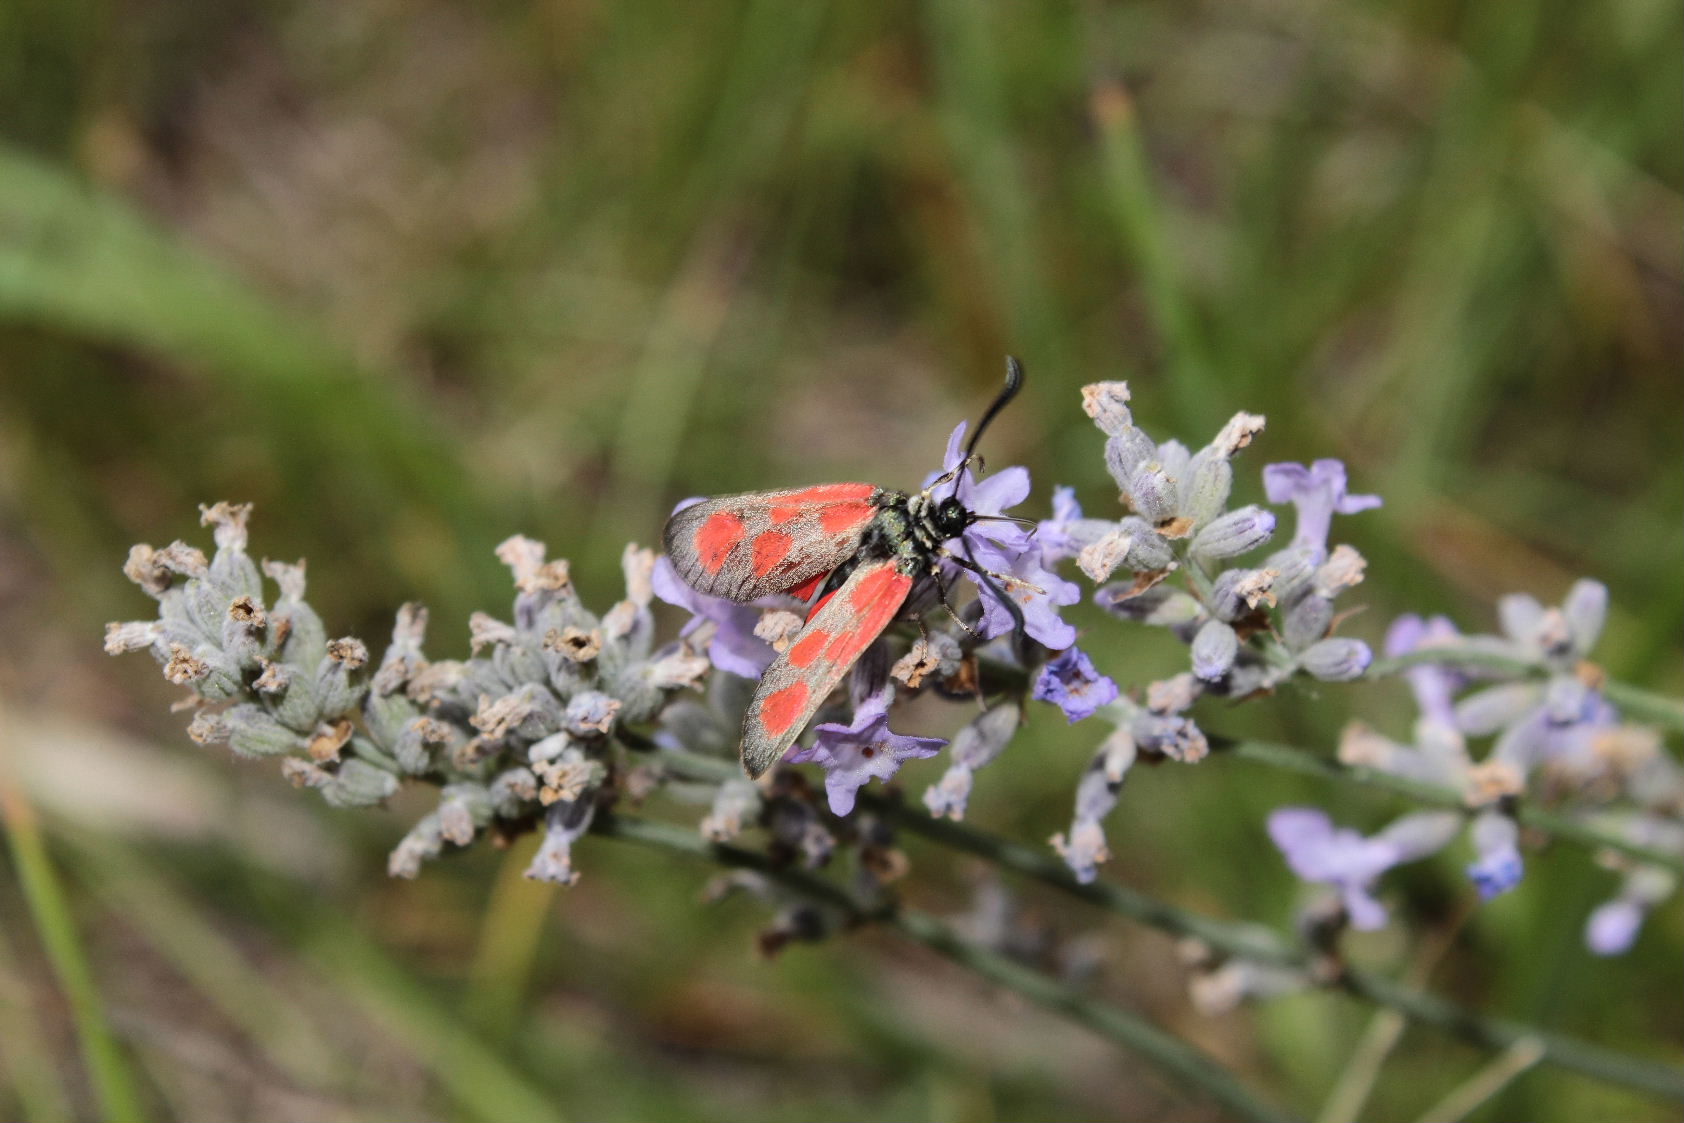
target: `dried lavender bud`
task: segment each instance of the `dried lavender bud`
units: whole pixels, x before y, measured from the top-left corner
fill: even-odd
[[[163,637],[163,630],[158,621],[132,621],[128,622],[113,622],[106,625],[104,648],[105,654],[114,655],[153,649]]]
[[[579,737],[608,734],[621,708],[620,701],[600,692],[591,691],[577,695],[569,701],[564,718],[565,729]]]
[[[1132,415],[1127,405],[1132,395],[1125,381],[1108,381],[1087,385],[1082,388],[1083,410],[1108,437],[1116,437],[1134,428]]]
[[[1317,595],[1332,598],[1345,589],[1353,587],[1362,581],[1367,562],[1355,549],[1347,545],[1340,545],[1314,573],[1312,588]]]
[[[542,686],[530,683],[495,699],[481,696],[478,708],[469,723],[491,741],[518,737],[529,740],[539,740],[559,730],[562,725],[562,713],[557,700]]]
[[[419,875],[421,864],[438,856],[442,851],[443,837],[438,814],[434,812],[425,816],[415,824],[388,857],[388,875],[397,878],[412,879]]]
[[[1195,534],[1190,549],[1194,556],[1207,560],[1218,560],[1243,554],[1263,544],[1272,536],[1275,525],[1274,515],[1253,504],[1229,512],[1213,520]]]
[[[470,783],[446,784],[441,790],[439,807],[437,812],[440,834],[443,839],[459,846],[467,846],[472,842],[477,830],[490,822],[493,802],[490,793],[482,785]]]
[[[914,640],[907,654],[895,663],[891,669],[891,676],[911,688],[916,689],[926,677],[932,674],[942,678],[950,676],[958,671],[963,655],[960,645],[952,636],[944,632],[933,632]]]

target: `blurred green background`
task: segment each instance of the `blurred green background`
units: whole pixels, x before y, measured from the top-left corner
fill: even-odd
[[[223,498],[256,502],[253,553],[309,559],[312,599],[334,629],[381,643],[402,600],[432,605],[431,654],[461,655],[471,609],[505,613],[510,590],[491,548],[519,531],[570,557],[588,601],[611,603],[624,541],[650,542],[682,496],[843,478],[911,485],[995,389],[1007,350],[1025,358],[1029,388],[988,438],[990,461],[1031,466],[1038,515],[1055,481],[1107,512],[1115,496],[1076,391],[1086,381],[1129,378],[1147,430],[1199,445],[1236,409],[1267,413],[1269,430],[1241,459],[1240,495],[1256,500],[1263,463],[1335,455],[1388,504],[1339,528],[1372,560],[1354,633],[1376,641],[1399,610],[1440,611],[1485,630],[1496,593],[1523,588],[1553,601],[1582,573],[1608,582],[1616,609],[1599,655],[1616,677],[1680,689],[1684,277],[1680,9],[1667,0],[916,4],[198,0],[6,0],[0,15],[0,723],[13,795],[36,806],[112,1028],[157,1118],[1005,1119],[1214,1117],[1133,1060],[882,935],[755,956],[756,904],[699,904],[706,871],[587,841],[580,886],[559,895],[519,879],[527,855],[476,848],[403,883],[383,879],[384,855],[427,802],[403,797],[387,814],[334,813],[259,766],[190,745],[153,664],[99,654],[101,624],[145,615],[149,603],[117,573],[130,543],[200,537],[194,505]],[[1464,1002],[1676,1062],[1684,987],[1676,897],[1623,959],[1598,961],[1581,947],[1582,919],[1617,883],[1578,849],[1539,852],[1521,889],[1478,910],[1431,979]],[[1113,820],[1111,877],[1200,910],[1285,924],[1299,898],[1261,830],[1269,806],[1311,799],[1370,829],[1400,808],[1386,799],[1218,761],[1137,776]],[[1106,993],[1214,1051],[1268,1091],[1314,1113],[1371,1013],[1316,995],[1214,1020],[1191,1011],[1170,940],[1025,891],[1024,908],[1068,935],[1095,935]],[[46,1119],[97,1115],[71,1026],[81,1010],[55,984],[10,863],[0,867],[0,1117]],[[972,821],[1035,843],[1066,824],[1071,788],[1099,732],[1044,713],[979,783]],[[1326,751],[1355,706],[1392,734],[1407,731],[1407,695],[1387,686],[1284,696],[1201,720]],[[1455,925],[1469,898],[1456,850],[1387,883],[1404,923],[1356,945],[1373,963],[1403,969]],[[1410,1030],[1380,1075],[1367,1119],[1412,1119],[1486,1058],[1425,1030]],[[1531,1071],[1475,1119],[1668,1119],[1676,1109],[1549,1070]],[[1088,649],[1121,682],[1161,678],[1185,658],[1172,644],[1088,616]],[[975,872],[912,843],[915,900],[964,910]],[[930,761],[902,773],[913,793],[940,773]],[[961,719],[933,708],[926,733]]]

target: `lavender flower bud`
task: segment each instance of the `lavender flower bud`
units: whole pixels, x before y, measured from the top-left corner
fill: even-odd
[[[1110,856],[1101,823],[1097,820],[1079,818],[1073,822],[1068,838],[1062,833],[1054,835],[1050,841],[1054,849],[1071,869],[1079,883],[1090,884],[1097,878],[1097,866],[1108,860]]]
[[[1275,516],[1254,504],[1227,513],[1209,523],[1196,533],[1192,541],[1191,552],[1202,559],[1215,560],[1239,555],[1258,547],[1268,540],[1273,533],[1275,525]]]
[[[446,784],[441,790],[439,807],[437,811],[440,833],[445,840],[461,847],[471,844],[477,829],[489,823],[492,812],[492,799],[486,788],[478,784],[468,783]]]
[[[758,786],[744,779],[733,779],[722,784],[717,790],[709,815],[702,820],[699,828],[703,837],[714,842],[728,842],[742,832],[745,822],[751,822],[758,816],[762,802]]]
[[[1367,562],[1357,550],[1344,544],[1335,548],[1329,559],[1315,571],[1313,578],[1313,591],[1320,596],[1331,598],[1344,589],[1353,587],[1362,581]]]
[[[1233,478],[1232,467],[1226,458],[1212,455],[1207,448],[1191,460],[1188,477],[1182,482],[1180,511],[1198,527],[1207,524],[1222,512],[1231,494]]]
[[[256,667],[259,661],[267,627],[267,617],[260,602],[247,594],[235,598],[228,604],[221,630],[221,646],[234,664],[242,668]]]
[[[1518,826],[1508,815],[1495,811],[1485,811],[1476,817],[1471,830],[1471,836],[1478,858],[1465,869],[1483,900],[1508,892],[1518,884],[1524,872],[1523,861],[1518,849]]]
[[[132,546],[122,570],[123,574],[154,599],[161,600],[171,589],[177,576],[190,578],[203,576],[207,570],[206,558],[202,552],[177,540],[162,550],[156,550],[144,543]]]
[[[157,620],[118,622],[107,623],[105,632],[104,649],[107,654],[114,655],[151,649],[162,639],[163,629]]]
[[[1562,609],[1574,649],[1581,655],[1588,653],[1594,646],[1602,631],[1606,618],[1608,606],[1608,590],[1602,583],[1588,579],[1581,579],[1572,586],[1563,604]]]
[[[1176,628],[1200,621],[1204,615],[1203,607],[1189,593],[1159,585],[1135,593],[1128,585],[1114,584],[1103,587],[1095,593],[1094,600],[1101,608],[1121,618],[1161,627]]]
[[[1259,604],[1274,603],[1273,587],[1277,575],[1273,569],[1229,569],[1218,575],[1213,584],[1209,605],[1211,613],[1219,619],[1231,622],[1241,619],[1255,610]]]
[[[1191,719],[1175,714],[1158,714],[1148,712],[1140,714],[1131,724],[1130,730],[1139,749],[1146,752],[1158,754],[1183,763],[1196,763],[1208,756],[1209,748],[1208,740]]]
[[[245,703],[234,706],[223,712],[221,718],[227,733],[226,739],[230,748],[236,755],[253,758],[293,753],[305,746],[305,739],[296,732],[287,728],[257,705]]]
[[[495,815],[511,819],[520,816],[528,805],[538,797],[538,782],[532,771],[524,767],[515,767],[499,773],[487,787]]]
[[[366,665],[368,658],[367,648],[361,641],[351,636],[330,641],[326,646],[326,654],[316,673],[316,688],[320,716],[327,718],[335,718],[355,708],[365,687],[360,683],[354,682],[352,676]]]
[[[388,695],[399,691],[417,674],[427,666],[427,661],[421,650],[428,619],[428,612],[424,606],[413,602],[402,605],[397,613],[390,642],[371,684],[375,695]]]
[[[1342,638],[1328,638],[1312,645],[1299,656],[1300,665],[1314,677],[1323,681],[1350,681],[1362,676],[1372,661],[1372,652],[1367,644],[1357,640]]]
[[[577,695],[569,701],[564,720],[566,730],[579,737],[608,734],[621,708],[621,702],[598,691],[590,691]]]
[[[1329,599],[1306,592],[1288,605],[1282,615],[1281,624],[1282,636],[1289,648],[1295,651],[1301,651],[1323,638],[1331,627],[1334,607]]]
[[[1274,592],[1282,603],[1290,601],[1312,581],[1316,571],[1325,559],[1325,550],[1313,543],[1295,543],[1270,555],[1265,562],[1265,567],[1278,571],[1278,576],[1274,584]]]
[[[1197,677],[1206,681],[1214,681],[1223,677],[1232,667],[1238,652],[1238,635],[1231,626],[1219,620],[1211,619],[1203,625],[1194,638],[1191,649],[1192,671]]]
[[[412,879],[418,876],[422,863],[441,854],[443,841],[439,817],[436,812],[423,816],[388,856],[388,874],[392,877]]]
[[[558,702],[546,689],[535,683],[529,683],[516,690],[495,699],[481,696],[477,710],[468,721],[490,741],[498,741],[513,737],[536,741],[561,729],[562,715]]]
[[[1176,492],[1174,482],[1156,460],[1152,459],[1139,464],[1130,475],[1125,489],[1131,507],[1150,524],[1156,526],[1167,521],[1176,513]]]
[[[588,831],[595,809],[594,795],[588,794],[579,800],[553,804],[546,815],[544,838],[537,853],[525,873],[527,878],[568,886],[576,883],[579,874],[571,866],[571,849],[574,842]]]
[[[217,701],[235,697],[242,689],[238,668],[219,649],[208,644],[201,645],[191,650],[179,643],[172,643],[169,648],[163,670],[166,678],[175,685],[190,685],[199,696],[208,700]]]
[[[296,786],[314,788],[320,791],[325,801],[337,808],[351,808],[372,806],[381,802],[396,792],[398,785],[396,777],[361,760],[351,759],[343,761],[333,771],[296,757],[289,757],[282,762],[282,774]]]
[[[1511,725],[1541,704],[1544,690],[1539,684],[1522,682],[1496,685],[1468,695],[1456,703],[1454,710],[1457,727],[1464,733],[1475,737],[1488,735]]]
[[[1580,679],[1572,674],[1554,674],[1546,683],[1543,706],[1550,722],[1559,726],[1568,725],[1580,721],[1584,715],[1589,704],[1596,693]]]

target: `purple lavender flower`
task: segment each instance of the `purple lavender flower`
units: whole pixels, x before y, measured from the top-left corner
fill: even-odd
[[[1074,642],[1075,630],[1058,616],[1057,608],[1080,602],[1080,588],[1045,567],[1041,545],[1023,528],[1009,521],[991,521],[1027,498],[1031,485],[1028,470],[1015,465],[977,481],[969,467],[955,475],[947,491],[975,514],[988,517],[965,531],[955,552],[972,556],[977,564],[1002,576],[993,579],[1019,606],[1028,636],[1050,649],[1059,650]],[[996,599],[977,574],[951,566],[948,573],[962,573],[978,587],[984,608],[980,631],[988,638],[1004,634],[1016,625],[1009,610]],[[942,474],[955,471],[964,459],[963,439],[967,424],[961,421],[950,436],[941,471],[927,478],[926,487]]]
[[[1593,910],[1586,922],[1585,941],[1590,951],[1599,956],[1612,956],[1622,954],[1630,948],[1635,941],[1646,911],[1641,902],[1620,895]]]
[[[678,576],[669,559],[664,556],[657,561],[651,576],[653,591],[661,600],[690,612],[692,616],[680,633],[686,637],[707,623],[714,624],[714,632],[708,644],[708,657],[721,670],[746,678],[757,679],[776,656],[773,647],[755,635],[755,627],[762,615],[758,608],[703,594],[692,588]]]
[[[1114,701],[1120,695],[1117,685],[1112,679],[1097,672],[1090,658],[1078,648],[1073,646],[1065,649],[1042,667],[1034,683],[1033,696],[1036,700],[1047,701],[1058,705],[1071,724],[1090,716],[1099,708]]]
[[[1422,717],[1451,727],[1455,726],[1453,696],[1468,682],[1464,675],[1436,665],[1426,664],[1405,671]],[[1425,620],[1412,613],[1397,618],[1388,630],[1384,643],[1384,653],[1392,659],[1421,650],[1453,645],[1460,637],[1455,625],[1446,617],[1438,616]]]
[[[1105,520],[1084,517],[1073,488],[1061,485],[1054,487],[1052,498],[1052,518],[1039,522],[1033,536],[1041,549],[1041,565],[1050,569],[1061,561],[1077,557],[1087,547],[1099,541],[1114,530],[1117,524]]]
[[[1297,508],[1297,524],[1292,545],[1309,545],[1325,551],[1333,514],[1351,514],[1380,506],[1382,498],[1372,495],[1352,495],[1347,493],[1347,477],[1344,465],[1337,459],[1316,460],[1308,467],[1293,462],[1267,465],[1262,472],[1268,501],[1277,505],[1290,502]]]
[[[830,810],[838,816],[852,812],[858,789],[873,778],[887,782],[906,760],[933,757],[945,743],[945,739],[898,735],[888,729],[887,711],[894,689],[886,685],[857,704],[851,724],[825,723],[815,727],[815,742],[807,748],[793,747],[784,759],[790,763],[818,763],[823,767]]]
[[[1305,881],[1329,884],[1338,890],[1353,928],[1370,931],[1384,926],[1387,915],[1384,907],[1371,892],[1380,875],[1394,866],[1425,856],[1446,844],[1460,826],[1459,816],[1448,812],[1426,812],[1405,816],[1371,838],[1349,829],[1336,828],[1326,814],[1314,808],[1288,806],[1270,814],[1267,826],[1270,836],[1295,874]]]
[[[1487,811],[1477,816],[1471,828],[1470,833],[1477,859],[1466,868],[1467,873],[1483,901],[1511,890],[1519,883],[1525,869],[1518,848],[1518,827],[1510,816],[1495,811]]]

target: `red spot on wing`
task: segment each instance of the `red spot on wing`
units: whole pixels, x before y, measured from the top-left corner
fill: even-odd
[[[805,632],[790,648],[787,656],[790,664],[797,668],[805,668],[813,662],[828,641],[832,638],[830,633],[821,629],[814,628]]]
[[[887,626],[903,603],[912,583],[911,578],[886,565],[880,569],[865,576],[850,594],[850,603],[857,613],[847,628],[836,635],[824,652],[825,659],[838,665],[851,664]]]
[[[822,507],[819,511],[819,521],[824,534],[835,535],[854,528],[862,524],[873,516],[875,509],[868,503],[835,503]]]
[[[864,577],[859,584],[852,590],[850,599],[852,607],[863,612],[898,585],[910,586],[910,579],[899,573],[892,567],[886,566]]]
[[[788,556],[796,540],[791,536],[779,531],[766,531],[754,538],[752,552],[752,572],[759,577],[765,577]]]
[[[693,542],[700,566],[708,573],[716,573],[723,565],[728,555],[741,539],[744,531],[743,520],[729,511],[719,511],[710,516],[696,531]]]
[[[809,696],[809,688],[806,682],[797,681],[768,695],[761,704],[759,712],[760,723],[767,733],[774,737],[781,736],[793,723],[802,711]]]

